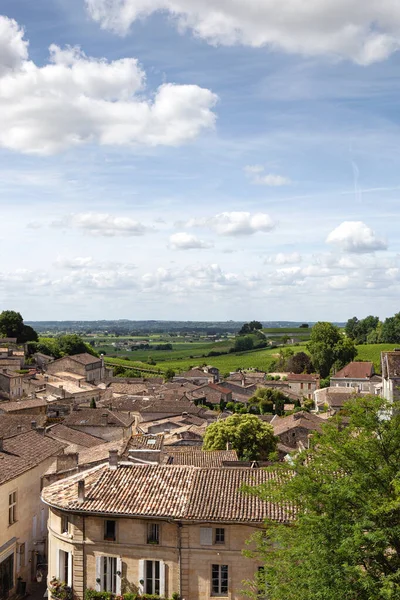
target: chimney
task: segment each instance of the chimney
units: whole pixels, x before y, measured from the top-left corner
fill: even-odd
[[[232,446],[230,442],[227,442],[226,445],[226,450],[228,451],[232,450]]]
[[[43,427],[37,427],[36,430],[40,435],[44,436],[45,434],[45,428]]]
[[[56,472],[66,471],[78,467],[78,453],[74,453],[64,454],[56,456]]]
[[[114,449],[110,450],[109,451],[109,468],[112,470],[116,470],[118,467],[118,450]]]
[[[78,387],[81,387],[81,381],[79,378],[78,383]]]
[[[78,483],[78,501],[79,503],[83,503],[85,500],[85,481],[83,480],[79,480]]]
[[[34,420],[32,420],[31,423],[31,429],[35,430],[37,427],[37,422]]]
[[[3,450],[3,437],[0,437],[0,452],[4,451]]]
[[[103,426],[107,426],[108,424],[108,413],[102,413],[101,418],[101,425]]]
[[[17,426],[17,433],[21,433],[22,431],[22,426],[23,425],[19,424]]]

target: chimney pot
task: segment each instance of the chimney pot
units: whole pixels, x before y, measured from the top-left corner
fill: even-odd
[[[112,470],[116,470],[118,467],[118,451],[115,449],[111,449],[113,450],[109,450],[109,468]]]
[[[4,451],[3,450],[3,437],[0,437],[0,452]]]
[[[20,424],[18,424],[17,427],[17,432],[20,433],[21,433],[22,429],[22,425]]]
[[[78,483],[78,502],[83,503],[85,500],[85,481],[83,480],[79,480]]]
[[[104,426],[108,425],[108,413],[102,413],[101,418],[102,425]]]
[[[37,422],[34,420],[32,420],[31,423],[31,427],[32,429],[36,429],[37,427]]]

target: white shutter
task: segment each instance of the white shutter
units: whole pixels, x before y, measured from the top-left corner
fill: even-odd
[[[160,595],[161,597],[165,596],[165,580],[166,566],[164,562],[162,561],[160,561]]]
[[[56,574],[55,576],[59,579],[61,579],[60,566],[60,549],[58,548],[56,548]]]
[[[145,560],[139,560],[139,582],[138,586],[140,595],[141,594],[143,594],[145,590]]]
[[[117,557],[117,565],[116,584],[116,594],[119,595],[121,594],[122,571],[122,559],[121,557]]]
[[[69,587],[72,587],[72,580],[73,564],[72,559],[73,557],[72,552],[68,552],[67,554],[68,558],[67,557],[68,563],[68,581],[66,582]]]
[[[203,545],[212,545],[213,543],[213,532],[212,528],[208,527],[200,527],[200,544]]]
[[[103,566],[103,557],[101,556],[96,556],[96,571],[95,575],[96,579],[96,584],[95,588],[98,592],[102,591]]]
[[[36,540],[37,536],[37,517],[38,516],[34,515],[32,521],[32,536],[34,541]]]

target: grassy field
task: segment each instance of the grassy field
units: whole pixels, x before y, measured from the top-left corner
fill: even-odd
[[[145,361],[151,357],[158,363],[184,359],[193,360],[205,357],[210,351],[223,352],[228,352],[233,344],[229,341],[222,341],[220,342],[199,342],[173,343],[173,350],[168,350],[140,349],[132,351],[122,349],[118,351],[112,346],[104,344],[95,347],[97,352],[105,352],[106,356],[115,355],[118,357],[127,356],[132,360],[137,361]]]
[[[149,353],[149,355],[153,356],[157,363],[154,367],[134,359],[139,356],[139,352],[131,353],[132,357],[130,361],[105,357],[106,362],[113,362],[129,368],[134,368],[136,366],[156,370],[164,371],[169,367],[173,368],[176,372],[181,372],[189,369],[190,367],[206,363],[218,367],[222,373],[251,368],[268,371],[271,363],[276,357],[279,351],[278,347],[273,349],[267,349],[255,350],[239,353],[233,353],[221,356],[190,358],[186,355],[185,349],[181,350],[177,349],[170,352],[159,352],[164,360],[159,362],[156,357],[157,352]],[[358,353],[355,360],[369,361],[373,362],[377,373],[381,372],[380,363],[380,353],[383,351],[389,351],[394,349],[398,344],[369,344],[357,346]],[[295,352],[303,351],[307,352],[306,346],[302,345],[296,346],[287,346]],[[200,344],[197,346],[207,346],[207,351],[210,351],[211,347],[217,345],[216,344]],[[191,345],[193,349],[195,344]]]

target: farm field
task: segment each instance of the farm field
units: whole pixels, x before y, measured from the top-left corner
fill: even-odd
[[[279,348],[255,350],[239,353],[234,353],[218,356],[209,357],[205,356],[191,359],[184,355],[180,358],[176,355],[185,353],[185,351],[175,350],[168,352],[160,352],[163,356],[163,360],[158,363],[155,352],[149,354],[153,356],[157,364],[152,366],[134,359],[140,355],[137,352],[131,353],[132,360],[115,359],[105,356],[105,362],[113,362],[122,366],[134,368],[135,364],[140,367],[162,372],[171,367],[178,373],[189,369],[190,367],[206,363],[211,364],[219,368],[222,374],[239,369],[248,369],[252,368],[268,371],[271,363],[276,357],[279,352]],[[380,355],[381,351],[390,351],[399,345],[393,344],[367,344],[357,346],[358,353],[355,360],[369,361],[373,362],[377,373],[381,372],[380,363]],[[307,352],[306,345],[298,345],[294,346],[285,346],[296,352],[302,351]],[[202,344],[203,350],[206,346],[207,352],[211,350],[212,344]],[[190,346],[193,348],[194,344]]]
[[[110,345],[104,344],[94,347],[98,353],[104,352],[106,356],[114,355],[119,358],[127,356],[132,360],[137,361],[147,361],[150,357],[158,363],[168,362],[172,360],[177,360],[184,359],[193,360],[205,357],[210,351],[221,352],[228,352],[233,345],[231,341],[211,342],[186,342],[182,343],[164,342],[159,342],[151,340],[151,343],[155,345],[159,343],[172,343],[173,350],[138,349],[133,351],[126,349],[116,350],[116,348]]]

